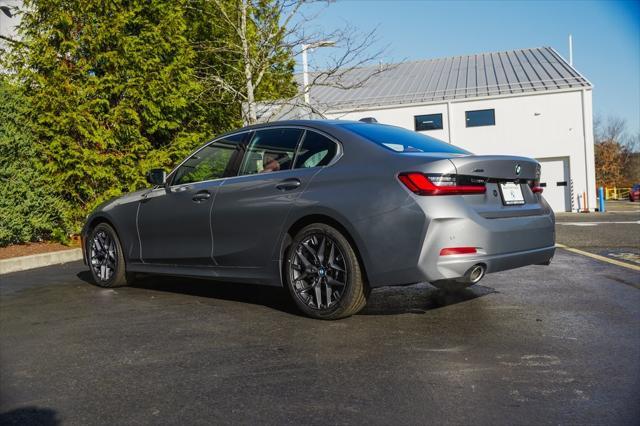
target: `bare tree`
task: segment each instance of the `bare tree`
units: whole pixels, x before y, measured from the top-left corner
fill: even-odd
[[[595,116],[594,121],[595,155],[596,177],[599,184],[606,186],[627,186],[637,181],[640,172],[638,168],[638,153],[640,134],[629,135],[626,130],[626,121],[619,117],[609,116],[606,121],[600,116]]]
[[[624,119],[617,117],[609,117],[606,124],[604,128],[604,134],[605,140],[616,141],[621,142],[622,136],[624,135],[626,128],[626,122]]]
[[[313,115],[325,118],[325,113],[335,106],[313,98],[314,89],[325,88],[331,88],[341,91],[351,90],[363,87],[372,79],[398,65],[382,63],[381,59],[386,51],[386,47],[379,47],[377,36],[377,28],[365,33],[359,32],[355,27],[349,25],[328,33],[318,33],[297,39],[297,44],[301,46],[312,46],[321,44],[328,40],[332,42],[334,54],[328,56],[321,66],[310,64],[309,80],[306,84],[301,81],[301,89],[296,95],[289,98],[263,102],[261,106],[270,108],[271,117],[278,117],[296,111],[301,112],[304,116]]]
[[[326,86],[347,90],[363,86],[368,80],[388,69],[388,65],[369,67],[363,72],[354,72],[377,62],[386,49],[377,48],[376,30],[362,34],[351,26],[331,31],[305,32],[306,27],[316,18],[318,14],[307,15],[302,9],[311,2],[303,0],[274,0],[267,2],[259,0],[237,0],[231,3],[220,0],[210,0],[222,19],[221,24],[228,26],[234,31],[232,39],[212,40],[200,44],[197,49],[228,54],[239,59],[212,67],[206,64],[201,72],[204,86],[209,93],[225,93],[242,103],[243,120],[248,124],[257,122],[261,112],[264,120],[280,116],[288,110],[305,109],[312,113],[323,116],[323,106],[305,102],[305,96],[313,87]],[[262,87],[265,83],[265,77],[273,72],[279,62],[300,55],[305,47],[320,45],[329,39],[337,54],[331,55],[323,68],[310,70],[310,83],[300,90],[294,89],[286,96],[274,96]],[[240,74],[242,78],[234,78]]]

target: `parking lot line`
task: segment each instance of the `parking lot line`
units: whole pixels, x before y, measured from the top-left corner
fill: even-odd
[[[568,251],[586,256],[598,260],[626,268],[637,271],[640,271],[640,266],[638,266],[616,260],[608,258],[607,257],[592,253],[569,247],[559,243],[556,243],[556,247],[561,248]]]
[[[613,214],[620,213],[639,213],[640,211],[640,209],[635,209],[637,210],[628,210],[610,211],[605,212],[608,214],[613,213]]]
[[[556,224],[561,225],[585,226],[595,226],[603,224],[640,224],[640,221],[616,221],[600,222],[594,221],[592,222],[556,222]]]

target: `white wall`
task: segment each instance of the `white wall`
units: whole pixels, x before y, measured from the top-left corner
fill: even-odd
[[[0,11],[0,35],[14,39],[17,37],[15,28],[20,22],[20,15],[15,15],[11,18],[7,17],[4,13]],[[0,3],[0,5],[7,6],[13,9],[15,7],[22,7],[22,0],[5,0]],[[0,44],[7,43],[3,40],[0,40]]]
[[[437,113],[443,113],[443,129],[423,132],[429,135],[449,142],[478,154],[496,154],[525,156],[539,159],[561,157],[570,157],[570,172],[575,194],[587,192],[591,211],[596,207],[596,198],[592,124],[592,105],[591,90],[578,90],[540,94],[521,94],[516,96],[486,99],[455,101],[427,105],[386,108],[352,112],[336,112],[327,114],[327,118],[358,119],[371,116],[376,118],[380,123],[392,124],[414,130],[414,115]],[[492,126],[467,128],[465,122],[465,110],[494,109],[496,125]],[[448,131],[448,106],[451,114],[451,136]]]

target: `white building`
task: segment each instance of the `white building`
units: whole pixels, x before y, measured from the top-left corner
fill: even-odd
[[[324,111],[327,118],[356,119],[373,116],[378,122],[412,129],[454,144],[477,154],[510,154],[535,158],[542,164],[541,183],[544,188],[544,196],[555,211],[577,211],[579,198],[586,194],[588,208],[593,211],[596,206],[594,151],[592,128],[592,84],[551,48],[535,48],[512,51],[452,57],[403,63],[371,79],[361,88],[346,90],[326,86],[314,87],[310,91],[311,102]],[[368,73],[372,70],[363,69],[356,72]]]
[[[0,4],[0,50],[8,43],[3,37],[11,39],[17,39],[16,27],[20,22],[20,15],[18,11],[22,6],[22,0],[3,0]]]

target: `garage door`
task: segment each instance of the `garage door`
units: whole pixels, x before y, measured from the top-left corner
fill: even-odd
[[[554,211],[571,211],[571,206],[569,162],[569,158],[556,158],[552,159],[539,159],[541,166],[541,172],[540,185],[544,188],[543,195]]]

